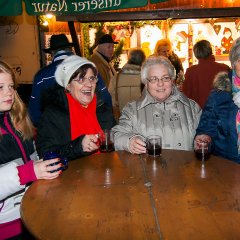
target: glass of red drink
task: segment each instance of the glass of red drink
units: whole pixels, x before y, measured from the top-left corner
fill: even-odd
[[[113,132],[110,130],[103,130],[99,132],[98,136],[99,142],[100,152],[110,152],[114,151],[113,136]]]
[[[211,150],[211,142],[209,141],[202,140],[198,140],[194,142],[194,148],[195,154],[197,158],[198,159],[202,161],[203,161],[207,160],[210,156]]]
[[[152,156],[156,157],[154,156],[159,156],[161,155],[162,147],[162,140],[161,136],[157,135],[152,135],[146,138],[146,147],[148,155]]]

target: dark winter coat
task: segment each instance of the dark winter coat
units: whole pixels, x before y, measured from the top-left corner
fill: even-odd
[[[68,103],[65,91],[62,87],[58,87],[51,91],[47,92],[44,97],[44,101],[43,106],[46,106],[38,125],[36,143],[37,151],[40,157],[42,157],[46,151],[54,151],[65,157],[69,160],[75,159],[84,156],[91,154],[92,153],[83,152],[82,145],[83,134],[74,140],[71,139],[70,117]],[[104,103],[102,99],[98,98],[97,103],[97,118],[102,129],[111,129],[115,125],[115,121],[113,116],[111,107],[108,104]]]
[[[232,95],[231,91],[225,89],[231,89],[231,84],[229,79],[227,73],[225,73],[225,79],[220,79],[216,82],[214,90],[211,93],[203,110],[200,120],[199,125],[196,131],[196,135],[202,134],[206,134],[212,137],[212,154],[223,157],[234,161],[240,164],[240,156],[238,155],[237,142],[236,120],[236,116],[238,108],[234,103],[232,99]]]
[[[23,163],[22,157],[22,153],[19,146],[17,141],[9,131],[6,126],[4,122],[4,113],[0,113],[0,125],[2,137],[1,135],[0,140],[0,165],[8,163],[14,160],[19,160]],[[7,117],[8,123],[11,126],[12,130],[16,136],[20,139],[23,147],[29,160],[30,160],[33,155],[35,156],[34,159],[38,158],[37,157],[35,150],[34,145],[32,140],[23,140],[19,132],[16,131],[13,126],[10,117],[9,113]]]

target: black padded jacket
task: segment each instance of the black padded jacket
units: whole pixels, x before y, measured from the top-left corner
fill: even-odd
[[[90,155],[92,153],[84,152],[81,143],[84,136],[83,134],[74,140],[71,140],[70,119],[69,112],[68,103],[65,91],[62,87],[57,87],[46,93],[46,95],[42,99],[42,106],[44,107],[44,111],[41,117],[38,125],[36,141],[36,145],[37,151],[40,157],[43,157],[44,153],[49,151],[53,151],[58,153],[69,160],[72,160],[84,156]],[[103,102],[101,96],[97,95],[97,118],[102,129],[111,129],[115,124],[115,120],[113,116],[112,109],[109,105]]]

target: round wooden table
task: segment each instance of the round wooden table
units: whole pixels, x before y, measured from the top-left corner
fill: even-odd
[[[21,215],[24,223],[30,232],[38,239],[46,240],[75,239],[161,239],[175,240],[198,239],[240,239],[240,166],[233,162],[212,155],[203,165],[201,161],[197,160],[193,152],[170,150],[163,150],[162,157],[155,158],[144,155],[138,156],[123,151],[94,155],[69,162],[69,168],[56,180],[41,180],[34,182],[26,192],[21,205]]]

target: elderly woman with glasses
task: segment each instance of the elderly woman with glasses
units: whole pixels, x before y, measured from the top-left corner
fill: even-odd
[[[97,70],[95,64],[84,58],[74,55],[65,59],[56,69],[55,76],[57,82],[59,86],[53,91],[49,91],[43,100],[44,111],[39,123],[37,131],[36,145],[39,156],[43,156],[47,151],[53,151],[58,153],[70,160],[98,152],[98,142],[97,133],[104,129],[111,129],[115,123],[111,107],[102,100],[100,96],[96,96],[95,92],[97,80]]]
[[[141,79],[145,87],[141,98],[136,101],[131,102],[126,105],[123,110],[118,124],[113,128],[114,134],[114,140],[115,150],[125,150],[135,154],[146,153],[146,148],[145,139],[151,135],[160,135],[162,138],[162,147],[168,149],[191,150],[193,149],[193,140],[198,122],[201,114],[201,110],[197,103],[187,97],[176,88],[174,81],[176,77],[176,73],[174,68],[170,61],[165,57],[161,56],[160,57],[150,56],[144,63],[141,70]]]

